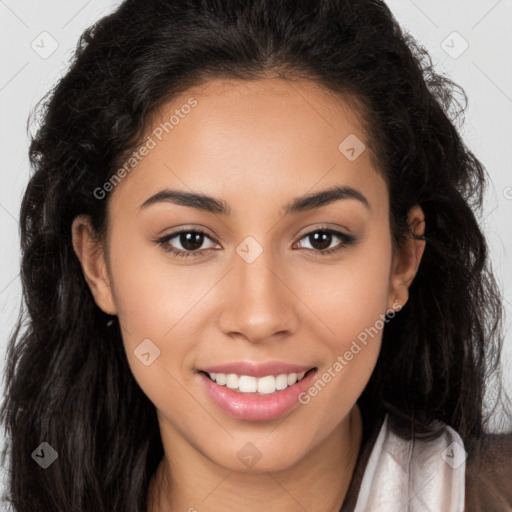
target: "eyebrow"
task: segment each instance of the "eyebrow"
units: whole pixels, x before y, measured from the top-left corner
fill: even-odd
[[[200,193],[188,192],[180,190],[176,190],[164,189],[151,196],[140,205],[139,209],[141,210],[158,203],[166,202],[193,208],[211,213],[228,216],[232,213],[229,206],[225,201]],[[360,202],[370,211],[372,206],[363,194],[354,188],[347,186],[336,186],[316,193],[308,194],[297,198],[283,207],[284,215],[296,214],[315,209],[326,205],[338,200],[350,199],[354,199]]]

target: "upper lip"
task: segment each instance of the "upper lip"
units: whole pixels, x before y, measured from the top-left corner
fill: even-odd
[[[239,362],[233,362],[200,368],[200,370],[209,373],[218,373],[243,375],[257,377],[262,377],[270,375],[275,375],[306,372],[315,367],[295,364],[279,361],[272,361],[264,363],[257,363],[245,361],[241,361]]]

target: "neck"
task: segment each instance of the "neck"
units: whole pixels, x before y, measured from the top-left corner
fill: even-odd
[[[161,512],[209,510],[240,511],[255,512],[261,510],[263,505],[267,509],[282,512],[313,510],[320,512],[338,512],[343,504],[354,470],[361,444],[362,432],[362,419],[357,404],[342,422],[319,444],[297,463],[283,470],[272,472],[238,472],[219,466],[202,456],[186,457],[182,454],[166,453],[151,480],[148,491],[148,512]]]

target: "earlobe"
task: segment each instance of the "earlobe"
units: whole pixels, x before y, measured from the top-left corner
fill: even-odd
[[[97,305],[106,313],[112,315],[117,314],[117,310],[113,296],[111,285],[107,270],[104,248],[95,238],[91,224],[88,216],[80,215],[75,218],[72,224],[72,240],[74,250],[81,264],[84,277],[89,287]]]
[[[403,243],[401,248],[396,251],[393,258],[393,263],[390,284],[389,300],[393,300],[397,301],[403,306],[407,302],[409,295],[409,288],[413,281],[417,273],[425,248],[426,242],[423,238],[425,230],[425,216],[420,206],[416,205],[409,211],[408,218],[408,223],[410,230],[415,236],[410,236],[407,241]]]

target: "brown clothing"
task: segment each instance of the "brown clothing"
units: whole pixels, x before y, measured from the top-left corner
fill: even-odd
[[[465,512],[512,512],[512,434],[487,434],[468,455],[466,462],[465,483]],[[383,422],[383,416],[371,418],[373,425],[363,424],[363,436],[361,448],[352,479],[346,496],[340,512],[353,512],[355,508],[361,483],[367,463]]]
[[[477,454],[466,461],[466,499],[465,512],[512,512],[512,435],[488,434],[482,442]]]

